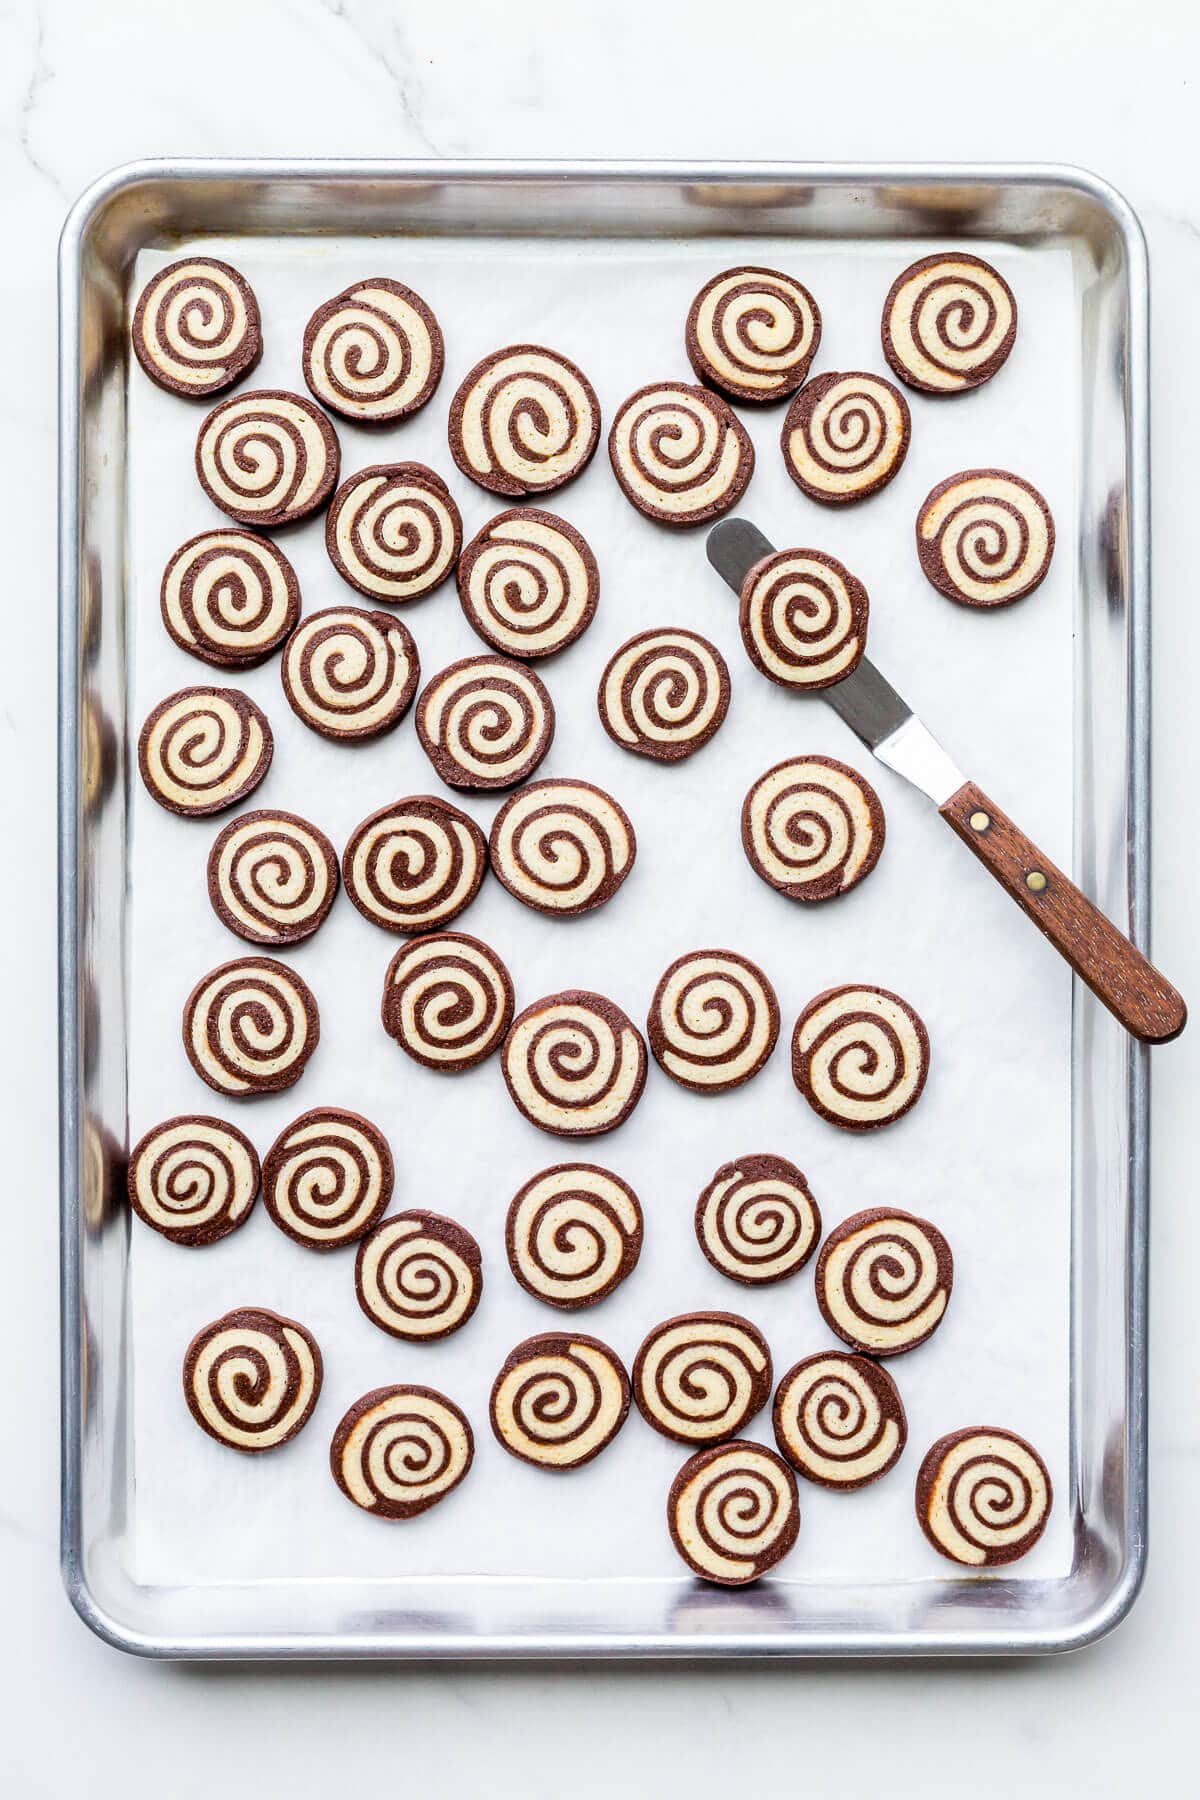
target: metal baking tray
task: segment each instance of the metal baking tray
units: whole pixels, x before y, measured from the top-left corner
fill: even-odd
[[[331,236],[464,247],[502,241],[510,253],[577,258],[592,248],[710,243],[728,261],[760,262],[755,245],[786,238],[797,254],[887,244],[897,270],[929,240],[1070,255],[1081,405],[1071,425],[1078,497],[1058,554],[1074,561],[1070,709],[1073,872],[1085,891],[1145,948],[1149,870],[1149,620],[1148,275],[1142,232],[1129,206],[1104,182],[1074,169],[1023,165],[615,164],[198,161],[133,164],[100,180],[71,211],[61,245],[60,799],[62,1343],[62,1562],[69,1599],[97,1635],[126,1650],[159,1657],[776,1657],[1012,1654],[1076,1648],[1118,1623],[1137,1595],[1146,1555],[1147,1060],[1078,980],[1060,990],[1069,1013],[1069,1328],[1068,1467],[1056,1470],[1057,1506],[1069,1522],[1064,1569],[1048,1578],[959,1576],[939,1566],[920,1581],[853,1576],[770,1581],[746,1591],[709,1590],[677,1576],[528,1574],[380,1575],[181,1584],[140,1579],[136,1555],[139,1438],[134,1429],[130,1225],[121,1200],[130,1064],[130,715],[128,321],[136,255],[208,237],[319,244]]]

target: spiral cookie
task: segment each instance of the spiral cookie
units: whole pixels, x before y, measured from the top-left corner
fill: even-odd
[[[435,590],[453,570],[463,541],[460,511],[441,478],[422,463],[376,464],[349,477],[336,492],[327,514],[325,536],[327,552],[336,570],[348,583],[370,599],[394,604],[414,600]]]
[[[526,344],[500,350],[478,362],[462,382],[452,402],[449,420],[449,447],[461,472],[489,491],[514,497],[557,489],[581,473],[594,455],[600,431],[600,405],[591,383],[569,359],[545,348]]]
[[[356,1264],[356,1292],[360,1307],[369,1319],[393,1337],[414,1342],[430,1342],[446,1337],[466,1324],[478,1306],[483,1284],[481,1254],[475,1238],[456,1222],[425,1210],[411,1210],[386,1217],[359,1246]]]
[[[339,442],[327,417],[307,399],[283,390],[258,390],[223,402],[208,415],[200,428],[194,462],[201,485],[216,506],[238,522],[250,526],[283,526],[308,516],[323,504],[337,483],[340,463]]]
[[[275,1449],[297,1435],[311,1415],[321,1391],[323,1372],[321,1353],[315,1339],[301,1324],[264,1309],[239,1307],[213,1322],[194,1336],[183,1359],[184,1397],[195,1421],[211,1438],[236,1450],[253,1453]]]
[[[238,690],[204,686],[181,689],[160,702],[147,717],[138,739],[138,761],[141,778],[152,798],[168,810],[184,816],[209,816],[245,799],[263,781],[272,761],[273,740],[269,722],[254,702]]]
[[[929,1222],[897,1209],[875,1208],[855,1214],[831,1231],[822,1248],[816,1268],[816,1298],[828,1327],[854,1349],[879,1357],[901,1354],[924,1342],[942,1321],[952,1291],[954,1274],[952,1252],[942,1233]]]
[[[792,401],[785,419],[781,439],[786,469],[796,485],[812,499],[828,504],[846,504],[864,499],[886,486],[898,473],[908,450],[911,424],[906,398],[889,381],[866,372],[822,374],[806,384]]]
[[[295,628],[300,616],[300,588],[291,563],[268,539],[245,531],[211,531],[188,540],[170,559],[162,579],[159,602],[166,631],[181,648],[215,666],[248,667],[263,662]]]
[[[754,1581],[775,1566],[794,1546],[801,1523],[796,1479],[787,1464],[771,1450],[751,1441],[737,1441],[702,1450],[688,1459],[673,1481],[667,1503],[668,1526],[674,1546],[691,1571],[704,1579],[722,1585],[738,1586]]]
[[[361,1509],[390,1520],[409,1520],[440,1501],[466,1477],[474,1457],[474,1439],[468,1419],[452,1401],[434,1390],[413,1384],[374,1388],[351,1406],[335,1430],[330,1451],[331,1472],[340,1490]]]
[[[490,1415],[493,1432],[501,1445],[518,1459],[553,1470],[573,1469],[592,1460],[613,1440],[626,1420],[630,1399],[629,1381],[622,1362],[608,1346],[589,1336],[552,1333],[532,1337],[514,1347],[497,1377],[491,1393]]]
[[[512,895],[534,909],[559,916],[575,916],[610,901],[628,875],[636,856],[636,839],[632,824],[618,803],[601,789],[580,780],[547,780],[530,784],[503,804],[493,822],[489,841],[493,871]]]
[[[217,967],[194,988],[183,1010],[184,1047],[195,1071],[213,1090],[240,1097],[288,1089],[299,1079],[319,1040],[319,1015],[313,993],[294,970],[273,959],[263,957],[238,959]]]
[[[308,937],[322,924],[337,894],[339,879],[337,855],[324,833],[294,814],[263,809],[245,813],[225,827],[216,839],[208,858],[208,891],[215,912],[229,929],[249,942],[267,946],[291,945]]]
[[[761,673],[781,686],[811,691],[826,688],[855,671],[865,651],[869,609],[868,590],[840,562],[819,550],[799,549],[776,553],[753,566],[743,582],[740,600],[740,628],[747,655]]]
[[[714,386],[732,400],[767,403],[784,398],[802,385],[821,339],[821,317],[814,298],[801,283],[775,270],[741,266],[716,275],[701,290],[690,308],[686,329],[686,353],[699,380]]]
[[[438,933],[405,943],[393,957],[385,981],[382,1009],[383,1027],[408,1055],[428,1068],[454,1073],[469,1069],[484,1061],[499,1047],[511,1025],[514,1007],[513,986],[509,972],[497,954],[478,939],[463,934]]]
[[[259,1190],[260,1166],[255,1148],[241,1132],[219,1119],[200,1115],[182,1115],[164,1121],[143,1136],[131,1154],[126,1178],[131,1206],[142,1221],[175,1243],[200,1247],[218,1241],[246,1222]]]
[[[494,649],[525,661],[552,655],[575,641],[591,623],[599,596],[599,573],[595,558],[584,537],[563,519],[535,508],[517,508],[500,514],[482,529],[462,553],[457,572],[459,595],[469,625]]]
[[[305,724],[326,737],[351,741],[376,736],[393,729],[409,708],[419,680],[420,668],[416,645],[405,626],[389,615],[350,607],[336,607],[308,615],[288,639],[280,668],[285,695],[294,712]]]
[[[936,485],[918,512],[916,531],[918,556],[925,575],[940,593],[967,606],[984,608],[1009,604],[1036,590],[1048,572],[1055,545],[1055,524],[1042,494],[1021,478],[999,470],[966,470]]]
[[[825,991],[811,1000],[799,1017],[793,1038],[792,1061],[794,1083],[813,1109],[829,1122],[844,1129],[862,1131],[880,1128],[902,1117],[919,1100],[928,1074],[930,1051],[927,1029],[913,1008],[899,997],[881,988],[849,985]]]
[[[651,1051],[666,1074],[692,1091],[718,1093],[739,1086],[757,1074],[773,1052],[779,1032],[779,1004],[766,975],[747,959],[728,950],[702,950],[677,958],[660,979],[649,1010],[647,1030]]]
[[[633,1370],[633,1394],[646,1421],[664,1436],[686,1443],[709,1444],[734,1436],[767,1404],[772,1384],[772,1361],[767,1343],[755,1326],[744,1317],[723,1312],[698,1312],[674,1317],[653,1328],[638,1351]]]
[[[361,1238],[377,1224],[390,1203],[394,1178],[393,1159],[386,1139],[376,1126],[358,1113],[324,1106],[301,1114],[279,1135],[263,1162],[263,1201],[274,1223],[295,1241],[313,1250],[332,1250]]]
[[[356,283],[316,309],[306,326],[303,342],[303,370],[308,387],[319,402],[350,420],[363,424],[395,422],[417,411],[433,396],[444,366],[443,337],[434,315],[419,295],[399,282],[379,276]]]
[[[213,258],[189,258],[171,264],[151,279],[139,296],[132,324],[132,345],[139,364],[155,383],[170,392],[189,397],[205,397],[224,390],[251,371],[261,358],[263,347],[259,310],[255,295],[243,277],[232,266]]]
[[[461,789],[494,790],[514,786],[532,774],[549,750],[554,735],[555,715],[549,692],[533,671],[508,659],[486,655],[456,661],[433,678],[420,696],[415,714],[418,736],[437,774],[450,786]]]
[[[955,1431],[939,1439],[927,1453],[917,1474],[915,1500],[918,1520],[927,1539],[948,1559],[965,1566],[1000,1566],[1017,1560],[1034,1547],[1044,1530],[1054,1501],[1049,1471],[1037,1451],[1019,1435],[999,1427],[983,1426]]]
[[[432,796],[414,796],[384,807],[364,820],[354,831],[343,856],[343,879],[347,895],[363,915],[382,928],[410,935],[438,930],[456,917],[475,897],[487,867],[487,843],[474,821],[450,804]]]
[[[544,1170],[521,1188],[509,1207],[506,1226],[506,1248],[513,1276],[532,1296],[565,1310],[592,1305],[607,1297],[632,1272],[640,1256],[643,1239],[643,1217],[639,1200],[629,1185],[606,1169],[585,1163],[567,1163]]]
[[[608,663],[599,686],[598,703],[601,722],[609,736],[623,748],[660,761],[679,761],[693,754],[712,738],[726,717],[730,695],[729,671],[721,653],[706,639],[682,628],[642,632],[624,644]]]
[[[533,1124],[547,1132],[568,1136],[594,1136],[615,1129],[631,1114],[640,1099],[645,1083],[647,1063],[645,1041],[622,1010],[609,1000],[589,991],[569,990],[535,1002],[518,1016],[503,1045],[502,1064],[508,1090],[519,1111]]]
[[[615,476],[627,498],[644,515],[663,524],[679,527],[698,525],[718,517],[738,502],[754,471],[754,450],[748,435],[726,401],[706,389],[681,383],[656,383],[638,390],[621,407],[610,432],[609,453]]]
[[[888,1473],[900,1457],[907,1439],[907,1422],[899,1392],[889,1374],[869,1357],[832,1352],[816,1354],[800,1361],[782,1378],[775,1396],[773,1422],[779,1450],[802,1476],[823,1486],[849,1491],[868,1485]]]
[[[698,1199],[694,1225],[701,1250],[714,1267],[735,1281],[752,1286],[771,1284],[792,1275],[806,1264],[816,1247],[821,1233],[821,1215],[802,1172],[785,1158],[761,1153],[721,1165]]]
[[[980,386],[1000,370],[1012,349],[1017,329],[1017,304],[1010,288],[996,269],[976,256],[958,252],[924,257],[911,265],[894,282],[884,303],[881,332],[883,351],[893,372],[909,386],[927,394],[951,394]]]
[[[807,902],[827,900],[848,891],[873,871],[886,840],[884,814],[875,791],[866,778],[836,759],[814,755],[776,765],[754,784],[743,803],[741,825],[743,847],[751,867],[769,885],[793,899]]]

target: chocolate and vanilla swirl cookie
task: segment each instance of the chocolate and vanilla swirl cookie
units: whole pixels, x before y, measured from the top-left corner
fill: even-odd
[[[985,608],[1009,604],[1036,590],[1048,573],[1055,545],[1055,526],[1049,507],[1039,492],[1020,477],[996,469],[975,469],[958,473],[934,487],[920,508],[915,528],[920,565],[931,584],[944,596],[970,607]]]
[[[514,786],[534,773],[551,746],[555,725],[554,707],[546,687],[533,671],[516,662],[492,654],[452,662],[429,682],[418,699],[415,717],[418,736],[437,774],[451,787],[468,790],[495,790]]]
[[[953,394],[979,386],[998,372],[1010,354],[1017,331],[1017,305],[1009,285],[993,266],[974,255],[956,252],[924,257],[910,265],[894,282],[884,303],[881,331],[882,349],[893,372],[910,387],[931,395]]]
[[[138,737],[138,765],[144,785],[157,804],[184,817],[208,816],[240,802],[258,787],[271,765],[274,741],[267,718],[249,697],[235,689],[202,686],[182,689],[163,700],[149,714]]]
[[[910,410],[904,397],[888,380],[867,372],[826,373],[808,382],[793,399],[785,419],[781,439],[785,465],[792,479],[811,499],[839,506],[864,499],[886,486],[899,471],[907,453],[911,428]]]
[[[169,560],[161,582],[160,603],[163,622],[169,634],[182,649],[217,667],[249,667],[264,661],[294,629],[300,617],[300,588],[291,563],[267,538],[245,531],[214,531],[203,533],[184,543]]]
[[[666,971],[657,985],[648,1016],[647,1033],[651,1049],[662,1070],[682,1085],[698,1092],[719,1093],[741,1085],[760,1071],[774,1050],[779,1030],[779,1008],[775,993],[765,974],[746,958],[728,950],[701,950],[679,957]]]
[[[645,1042],[625,1013],[610,1000],[588,991],[570,990],[536,1001],[517,1017],[503,1045],[502,1064],[508,1090],[519,1111],[536,1127],[561,1136],[594,1135],[615,1129],[630,1115],[641,1098],[648,1067]]]
[[[339,878],[337,854],[325,834],[295,814],[261,808],[240,816],[222,829],[209,854],[207,875],[209,896],[216,914],[229,929],[249,942],[266,946],[285,946],[311,936],[326,918],[338,891]]]
[[[435,590],[454,570],[462,543],[462,515],[442,478],[422,463],[375,464],[349,477],[336,492],[326,518],[325,538],[328,555],[335,569],[351,586],[370,599],[393,604],[415,600]]]
[[[218,259],[197,257],[174,262],[152,277],[138,297],[132,325],[132,345],[138,361],[148,376],[167,391],[188,397],[206,397],[226,389],[252,370],[262,357],[263,345],[259,309],[253,290],[237,270]]]
[[[626,642],[609,661],[599,684],[598,703],[601,722],[609,736],[623,748],[659,761],[678,761],[692,755],[712,738],[725,719],[731,693],[728,667],[716,647],[700,635],[681,628],[644,631]]]
[[[440,1501],[466,1477],[474,1458],[474,1442],[470,1422],[455,1403],[433,1389],[411,1384],[380,1387],[365,1394],[349,1408],[336,1429],[330,1449],[331,1473],[342,1492],[363,1510],[389,1520],[408,1520]]]
[[[488,865],[488,847],[481,830],[467,814],[435,796],[410,796],[378,810],[356,827],[343,855],[342,873],[346,894],[364,916],[385,929],[408,935],[437,931],[451,922],[474,899]]]
[[[449,419],[449,448],[461,472],[487,490],[516,498],[559,488],[582,472],[594,455],[600,431],[600,406],[592,385],[576,366],[558,352],[525,343],[502,349],[482,359],[465,377],[452,402]]]
[[[866,1131],[886,1126],[906,1114],[919,1100],[928,1075],[930,1052],[928,1033],[917,1012],[902,998],[879,987],[848,985],[825,991],[810,1001],[801,1014],[793,1035],[792,1076],[799,1091],[821,1117],[845,1130]]]
[[[318,1251],[333,1250],[364,1237],[385,1213],[393,1192],[394,1166],[388,1142],[376,1125],[356,1112],[324,1106],[301,1114],[276,1139],[262,1165],[263,1204],[276,1225],[296,1242]]]
[[[413,290],[390,278],[376,277],[357,282],[316,309],[305,328],[302,356],[305,381],[318,402],[358,424],[398,422],[425,405],[435,392],[443,370],[444,348],[440,328],[428,305]]]
[[[592,1164],[568,1163],[543,1170],[520,1189],[510,1205],[506,1225],[506,1247],[511,1270],[518,1283],[536,1298],[565,1310],[593,1305],[611,1294],[637,1265],[643,1241],[643,1212],[632,1187],[612,1172]]]
[[[263,527],[282,526],[304,518],[322,506],[337,483],[340,463],[340,446],[330,421],[309,399],[281,390],[257,390],[223,402],[208,415],[199,431],[194,462],[201,485],[216,506],[242,525]]]
[[[950,1560],[968,1567],[995,1567],[1013,1562],[1033,1548],[1043,1533],[1053,1505],[1053,1488],[1048,1469],[1038,1452],[1025,1439],[1002,1427],[982,1426],[955,1431],[937,1440],[924,1457],[916,1479],[915,1504],[920,1527],[935,1549]]]
[[[854,1349],[878,1357],[902,1354],[924,1342],[942,1321],[953,1287],[954,1270],[951,1250],[943,1234],[929,1222],[897,1209],[875,1208],[855,1214],[833,1229],[823,1245],[817,1263],[815,1283],[817,1302],[829,1328]]]
[[[351,607],[335,607],[308,615],[288,639],[281,664],[282,685],[291,708],[305,724],[326,737],[351,741],[377,736],[391,730],[403,718],[414,696],[421,671],[417,649],[408,628],[389,615]]]
[[[786,1556],[797,1540],[800,1522],[799,1498],[795,1478],[787,1464],[772,1450],[751,1441],[738,1441],[704,1449],[689,1458],[672,1482],[667,1505],[668,1526],[673,1544],[687,1566],[702,1579],[722,1585],[740,1586],[758,1579]]]
[[[760,672],[781,686],[811,691],[826,688],[855,671],[865,651],[870,601],[865,586],[836,559],[817,550],[798,549],[781,551],[760,561],[747,573],[740,595],[740,628],[747,655]]]
[[[820,1485],[845,1491],[859,1489],[885,1476],[898,1460],[907,1440],[907,1420],[900,1396],[892,1377],[870,1357],[825,1351],[799,1361],[783,1376],[776,1393],[773,1412],[774,1432],[781,1452],[801,1475]]]
[[[592,550],[581,534],[561,518],[535,508],[517,508],[499,514],[482,529],[462,553],[457,570],[458,592],[467,621],[481,638],[498,651],[525,661],[552,655],[574,642],[592,622],[599,595],[599,572]]]
[[[743,803],[741,822],[743,849],[752,868],[766,883],[793,899],[808,902],[824,901],[846,892],[871,873],[878,861],[886,838],[883,808],[871,784],[855,770],[833,758],[815,755],[778,764],[755,783]]]
[[[532,783],[504,803],[493,822],[490,837],[491,866],[502,884],[520,901],[537,910],[559,916],[575,916],[606,903],[616,893],[633,867],[637,846],[633,826],[624,811],[612,797],[592,784],[578,780],[552,779]]]
[[[433,1342],[449,1335],[464,1326],[478,1307],[483,1285],[481,1253],[474,1236],[456,1222],[429,1211],[414,1209],[385,1217],[360,1244],[356,1262],[356,1293],[360,1307],[370,1320],[395,1338],[413,1342]]]
[[[493,1385],[490,1404],[491,1425],[498,1442],[516,1458],[554,1471],[576,1468],[592,1460],[617,1436],[628,1414],[630,1398],[629,1378],[619,1357],[605,1344],[588,1336],[551,1333],[531,1337],[512,1349]]]
[[[131,1208],[143,1222],[175,1243],[201,1247],[216,1242],[246,1222],[260,1188],[260,1163],[253,1145],[240,1131],[220,1119],[202,1115],[180,1115],[162,1122],[144,1135],[131,1153],[126,1176]]]
[[[318,1007],[310,988],[292,968],[267,957],[249,957],[228,962],[211,971],[192,991],[183,1010],[183,1041],[188,1058],[199,1077],[219,1093],[241,1097],[280,1091],[293,1085],[300,1077],[320,1038]]]
[[[501,1044],[513,1020],[514,994],[511,976],[496,952],[476,938],[457,933],[438,933],[409,941],[396,952],[386,974],[382,1007],[383,1027],[408,1055],[428,1068],[454,1073],[472,1068],[488,1058]]]
[[[699,380],[715,387],[732,400],[766,403],[784,399],[802,385],[821,339],[821,317],[814,298],[800,282],[775,270],[745,265],[716,274],[700,291],[689,310],[685,338],[688,357]]]
[[[695,1212],[695,1230],[701,1250],[716,1270],[747,1286],[765,1285],[783,1280],[804,1267],[815,1250],[821,1234],[821,1215],[802,1172],[787,1159],[768,1154],[756,1154],[722,1165],[700,1195]]]
[[[621,407],[610,431],[609,452],[614,473],[625,495],[640,512],[659,523],[679,527],[695,526],[717,518],[738,502],[754,471],[754,449],[748,434],[725,400],[703,387],[667,381],[638,389]]]
[[[646,1421],[664,1436],[686,1443],[711,1444],[736,1435],[769,1401],[772,1382],[772,1363],[769,1348],[761,1333],[747,1318],[714,1310],[685,1314],[667,1320],[650,1331],[638,1352],[633,1369],[633,1394]]]
[[[197,1424],[217,1442],[243,1452],[256,1453],[277,1448],[297,1435],[311,1416],[322,1388],[323,1370],[321,1351],[311,1332],[295,1321],[261,1308],[236,1308],[204,1328],[192,1340],[183,1359],[183,1387],[187,1405]]]

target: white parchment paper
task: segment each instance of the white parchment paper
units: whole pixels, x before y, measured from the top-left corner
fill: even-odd
[[[572,985],[608,993],[641,1024],[658,975],[682,951],[728,946],[758,961],[778,990],[784,1023],[777,1051],[762,1075],[731,1095],[700,1097],[677,1087],[652,1064],[642,1105],[618,1133],[576,1144],[536,1132],[510,1105],[497,1060],[454,1080],[417,1067],[383,1035],[377,1009],[396,940],[364,920],[342,895],[315,939],[285,954],[318,996],[322,1042],[297,1087],[253,1103],[218,1098],[192,1072],[181,1044],[180,1008],[196,979],[249,949],[218,922],[206,894],[205,857],[222,823],[169,816],[132,779],[130,1136],[187,1110],[226,1114],[265,1152],[290,1118],[319,1103],[362,1110],[388,1134],[397,1164],[396,1206],[422,1205],[458,1218],[483,1246],[486,1293],[471,1324],[442,1344],[405,1347],[367,1322],[353,1297],[354,1250],[317,1256],[283,1237],[260,1206],[243,1230],[203,1252],[175,1247],[134,1222],[131,1266],[135,1573],[139,1581],[178,1584],[416,1576],[679,1577],[663,1521],[666,1490],[684,1455],[632,1414],[617,1442],[585,1469],[560,1477],[517,1463],[491,1437],[486,1400],[503,1355],[523,1336],[572,1324],[516,1286],[504,1257],[503,1224],[510,1197],[537,1170],[579,1152],[628,1178],[646,1210],[645,1248],[637,1271],[609,1300],[573,1318],[631,1362],[645,1331],[662,1317],[700,1307],[746,1312],[767,1334],[777,1371],[832,1343],[813,1298],[812,1270],[759,1293],[725,1281],[702,1257],[691,1226],[696,1196],[720,1162],[761,1149],[792,1157],[807,1173],[828,1227],[866,1205],[895,1205],[931,1217],[950,1238],[957,1268],[952,1306],[929,1344],[889,1363],[909,1413],[908,1451],[883,1483],[844,1497],[801,1483],[802,1533],[781,1580],[916,1583],[949,1573],[915,1526],[912,1481],[924,1450],[943,1431],[978,1423],[1011,1425],[1041,1448],[1060,1498],[1041,1545],[1006,1575],[1044,1578],[1068,1570],[1069,974],[918,794],[873,762],[826,705],[773,688],[745,660],[732,598],[706,564],[702,531],[668,533],[635,514],[614,483],[603,444],[585,476],[544,503],[582,529],[598,555],[603,591],[593,627],[561,657],[539,665],[557,707],[557,738],[540,774],[584,777],[613,792],[635,821],[639,860],[615,902],[580,921],[547,921],[488,880],[460,926],[497,947],[512,971],[519,1004]],[[1019,296],[1021,331],[1007,368],[976,395],[943,402],[912,395],[913,439],[903,472],[880,496],[838,512],[810,503],[786,477],[778,445],[783,409],[740,409],[759,459],[742,507],[779,544],[825,548],[868,584],[871,653],[960,761],[1062,866],[1071,867],[1072,649],[1079,373],[1070,254],[985,246]],[[268,350],[250,384],[299,390],[302,327],[315,305],[363,275],[388,274],[416,286],[441,319],[448,351],[441,390],[413,421],[375,433],[338,421],[343,476],[372,462],[420,458],[448,479],[470,536],[504,504],[461,478],[446,449],[446,415],[457,383],[479,356],[513,341],[545,342],[575,359],[596,385],[607,425],[626,394],[655,378],[691,378],[681,342],[689,299],[713,271],[745,260],[794,271],[817,295],[825,325],[816,370],[879,369],[881,302],[895,273],[937,245],[420,240],[218,241],[140,257],[134,283],[197,247],[238,265],[259,294]],[[135,366],[130,377],[131,741],[150,707],[171,690],[213,679],[242,687],[265,709],[275,733],[274,765],[251,804],[287,807],[324,828],[340,852],[356,822],[387,800],[440,788],[408,721],[378,743],[343,747],[302,727],[282,697],[278,658],[247,674],[215,674],[172,644],[160,621],[157,590],[166,558],[185,538],[222,523],[193,473],[194,438],[206,410],[158,391]],[[739,845],[739,804],[755,777],[786,755],[830,753],[868,772],[887,811],[887,846],[877,871],[853,894],[820,908],[794,905],[754,877]],[[929,1026],[933,1066],[923,1101],[896,1127],[859,1137],[824,1125],[799,1098],[789,1076],[789,1034],[801,1007],[819,989],[851,980],[884,985],[911,999]],[[325,1389],[309,1426],[289,1447],[254,1459],[227,1452],[197,1430],[181,1399],[180,1360],[193,1332],[231,1306],[261,1304],[306,1322],[325,1354]],[[928,488],[959,468],[997,465],[1023,474],[1049,498],[1060,546],[1049,579],[1031,599],[991,615],[953,606],[927,585],[914,554],[913,519]],[[464,1487],[417,1522],[389,1526],[351,1507],[329,1477],[328,1442],[344,1409],[369,1387],[410,1379],[445,1390],[475,1425],[476,1463]],[[679,766],[655,766],[614,746],[596,718],[596,684],[611,652],[636,630],[687,624],[714,640],[730,664],[734,691],[726,724],[706,750]],[[418,644],[424,676],[484,647],[467,627],[452,583],[401,611]],[[320,518],[279,536],[299,575],[305,611],[361,600],[330,567]],[[454,797],[487,829],[501,798]],[[772,1442],[767,1412],[749,1434]]]

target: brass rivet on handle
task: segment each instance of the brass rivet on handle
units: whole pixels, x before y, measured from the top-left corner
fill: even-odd
[[[1047,876],[1041,870],[1033,870],[1026,877],[1026,885],[1029,890],[1035,893],[1042,893],[1047,888]]]
[[[991,822],[989,815],[984,811],[978,810],[970,815],[969,824],[974,831],[981,833],[987,830]]]

